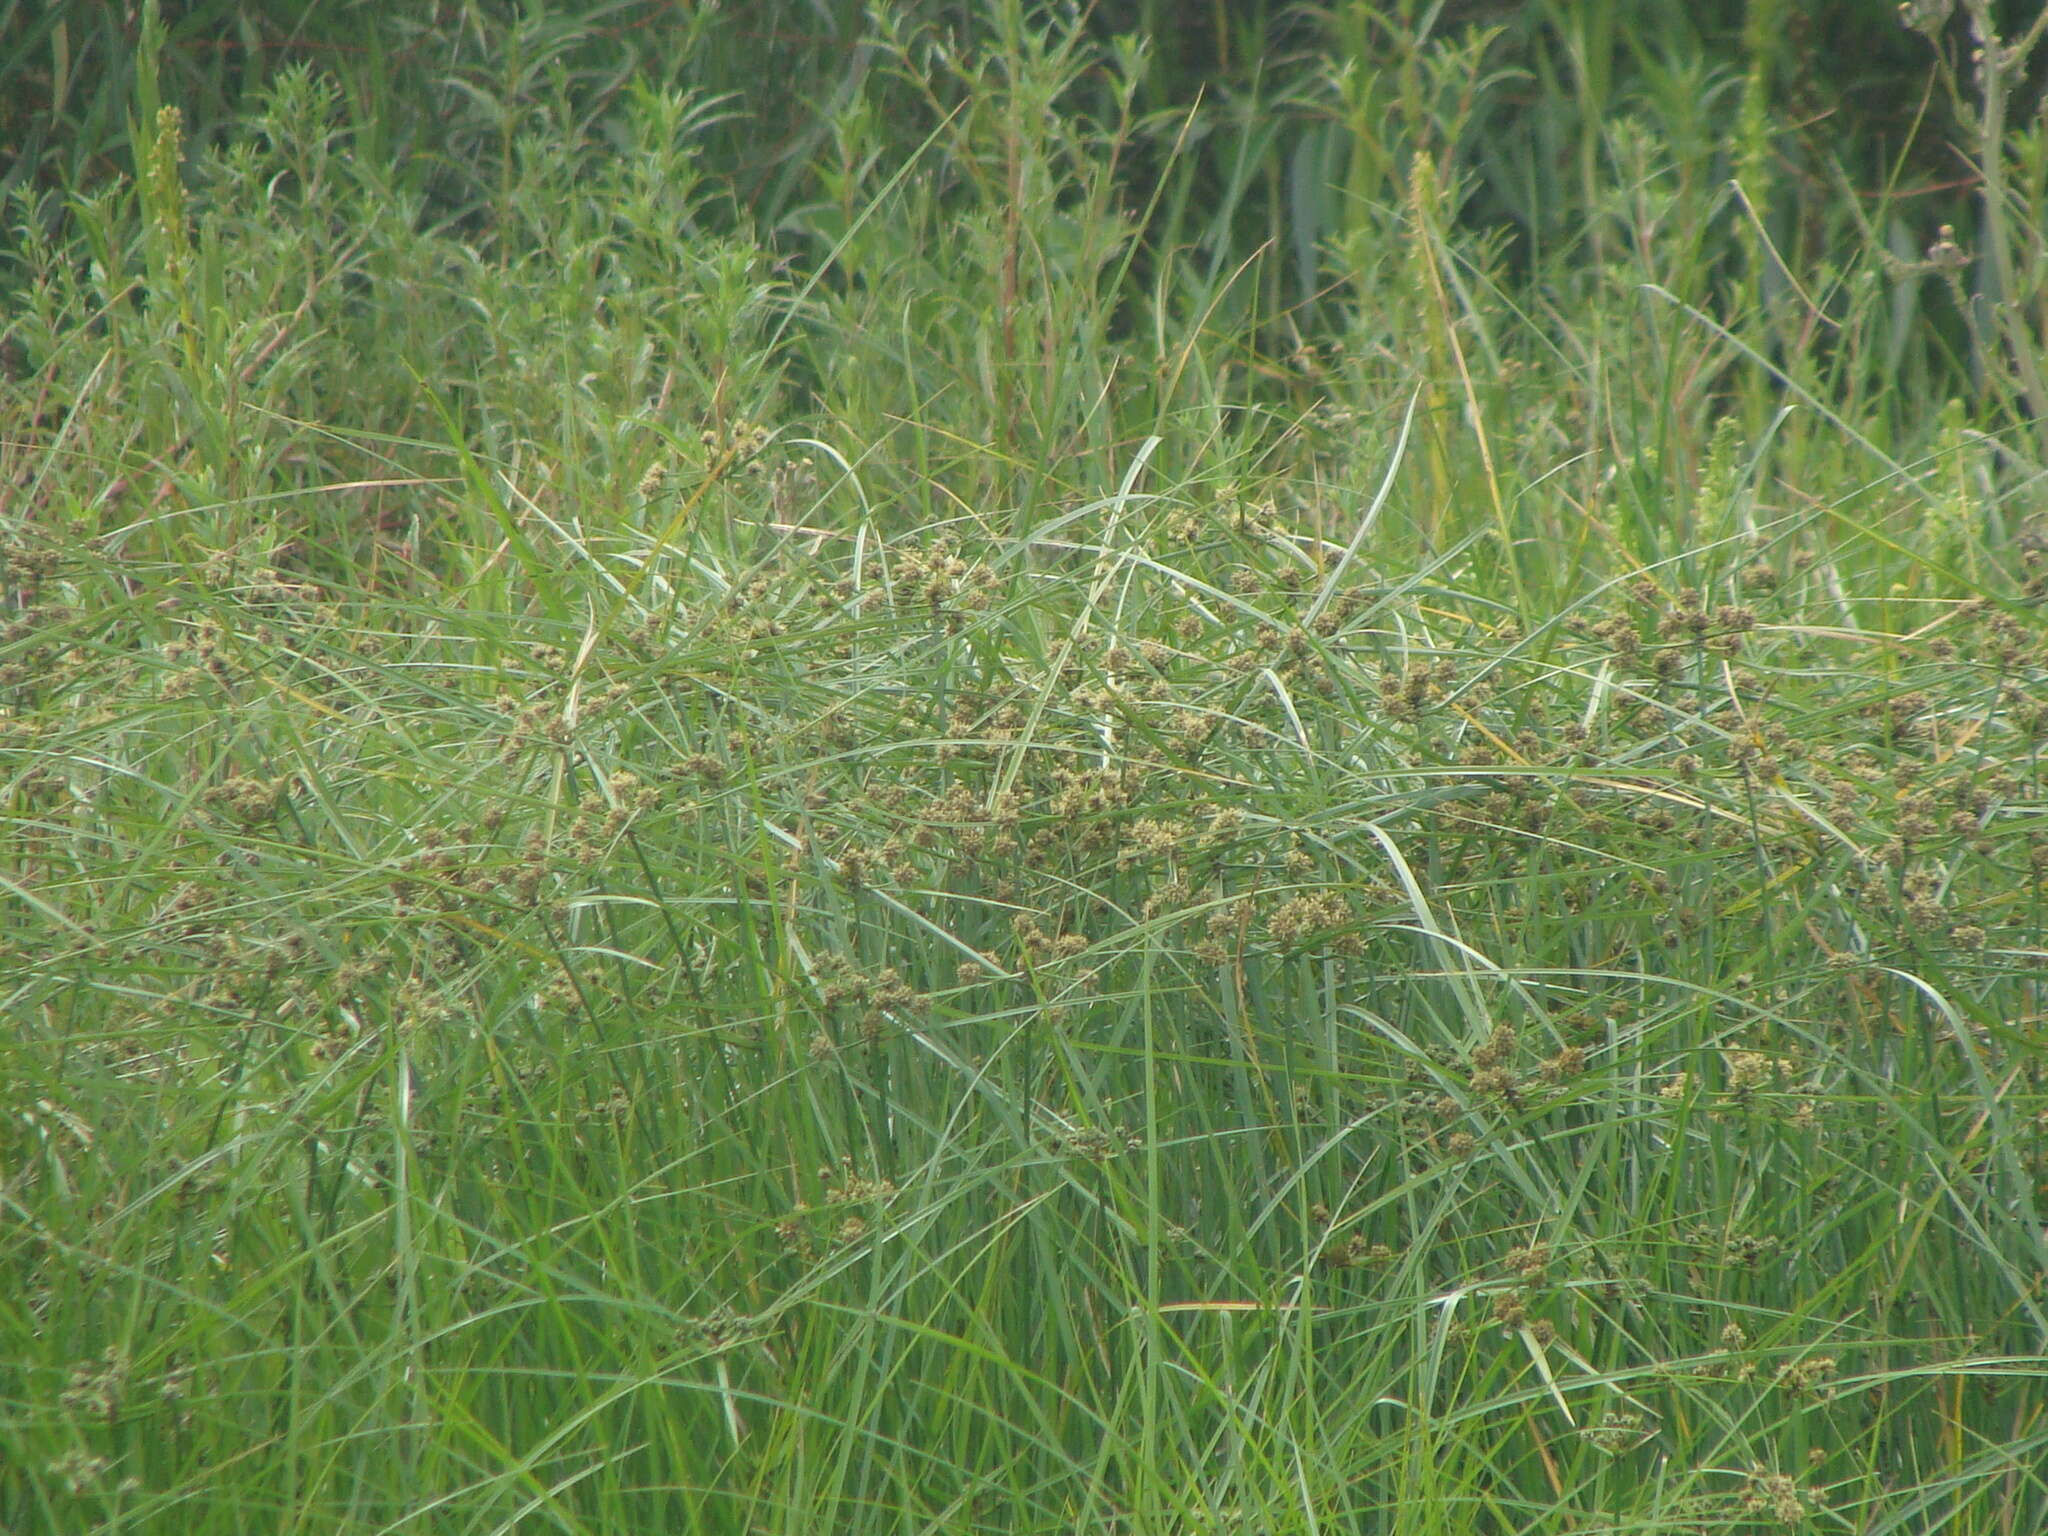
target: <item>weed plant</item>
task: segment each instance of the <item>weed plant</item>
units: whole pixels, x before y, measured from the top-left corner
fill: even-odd
[[[880,5],[760,222],[707,146],[732,133],[718,29],[676,27],[593,113],[521,26],[582,36],[541,11],[483,40],[465,90],[498,110],[459,211],[391,155],[400,109],[300,67],[201,152],[162,87],[152,9],[135,69],[136,175],[48,197],[18,183],[0,489],[7,585],[0,641],[0,1528],[10,1532],[643,1532],[1640,1533],[1761,1529],[2006,1536],[2048,1528],[2048,1066],[2043,1017],[2048,508],[2039,417],[2041,117],[2012,91],[2041,28],[1952,73],[1989,199],[1969,245],[1842,191],[1825,239],[1786,244],[1704,164],[1697,119],[1731,83],[1676,76],[1658,114],[1583,118],[1582,193],[1545,206],[1549,245],[1516,253],[1462,219],[1497,90],[1486,39],[1342,7],[1329,35],[1406,51],[1392,78],[1331,70],[1199,105],[1152,109],[1143,46],[1008,3],[950,28]],[[1283,132],[1314,123],[1285,172],[1307,226],[1267,197]],[[1954,302],[1961,348],[1945,372],[1926,307]]]

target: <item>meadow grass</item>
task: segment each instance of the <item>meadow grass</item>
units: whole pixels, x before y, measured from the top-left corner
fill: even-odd
[[[390,149],[405,104],[364,79],[289,69],[205,152],[189,152],[146,25],[135,75],[136,174],[50,197],[16,186],[0,497],[8,585],[1,649],[0,1528],[11,1533],[510,1532],[1642,1533],[1764,1529],[2017,1536],[2048,1528],[2048,1093],[2042,998],[2048,497],[2030,376],[2041,336],[2040,129],[1962,78],[2007,217],[1897,250],[1910,211],[1838,199],[1823,254],[1785,242],[1698,159],[1699,115],[1742,88],[1680,69],[1620,104],[1579,93],[1576,201],[1539,186],[1550,244],[1517,251],[1460,216],[1488,168],[1489,39],[1341,7],[1328,35],[1395,54],[1373,78],[1318,64],[1193,105],[1152,100],[1144,50],[1011,3],[950,29],[905,6],[846,13],[817,118],[746,202],[719,159],[746,113],[727,33],[679,26],[584,92],[578,25],[538,9],[450,42],[464,153],[408,161]]]

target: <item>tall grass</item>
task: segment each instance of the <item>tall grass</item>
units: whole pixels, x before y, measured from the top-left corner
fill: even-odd
[[[1905,212],[1841,191],[1825,238],[1783,239],[1761,190],[1700,170],[1700,113],[1753,111],[1762,83],[1674,72],[1620,113],[1573,121],[1575,190],[1543,236],[1474,226],[1490,117],[1521,76],[1414,8],[1319,17],[1351,59],[1193,103],[1162,104],[1146,46],[1013,2],[970,15],[847,9],[817,119],[742,185],[740,152],[776,130],[724,93],[738,45],[710,22],[638,31],[632,67],[601,71],[603,18],[477,12],[449,88],[476,108],[466,163],[402,165],[400,105],[325,69],[287,68],[212,146],[194,146],[151,19],[135,72],[136,174],[50,196],[19,184],[1,499],[8,585],[1,645],[0,1526],[13,1532],[552,1531],[1686,1532],[1764,1528],[2007,1536],[2048,1525],[2044,1212],[2042,462],[2022,341],[2039,335],[2037,236],[2015,216],[2038,159],[2007,76],[1956,80],[1994,201],[1966,256],[1891,247]],[[1984,260],[2005,275],[1949,336],[1926,319]],[[1548,96],[1609,106],[1590,70]]]

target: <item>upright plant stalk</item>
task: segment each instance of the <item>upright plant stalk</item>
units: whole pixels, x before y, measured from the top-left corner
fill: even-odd
[[[2046,337],[2029,336],[2019,311],[2016,278],[2011,246],[2015,236],[2008,223],[2005,136],[2010,82],[2016,74],[2023,80],[2026,60],[2048,24],[2046,9],[2019,44],[2008,48],[1999,36],[1989,0],[1965,0],[1975,51],[1980,107],[1978,142],[1984,216],[1985,259],[1989,262],[1990,292],[1979,299],[1987,303],[1998,335],[2010,352],[2020,388],[2044,455],[2048,455],[2048,383],[2044,383],[2037,358]]]
[[[1751,319],[1744,328],[1751,342],[1763,351],[1772,328],[1771,303],[1785,273],[1780,268],[1768,234],[1767,220],[1772,200],[1769,102],[1772,84],[1772,54],[1782,30],[1784,0],[1749,0],[1742,34],[1746,68],[1737,134],[1736,191],[1747,202],[1753,216],[1736,222],[1747,250],[1744,305]]]

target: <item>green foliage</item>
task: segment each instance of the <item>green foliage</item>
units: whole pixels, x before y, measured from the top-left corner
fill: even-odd
[[[1343,1532],[1350,1536],[1796,1529],[1991,1536],[2047,1527],[2048,1075],[2040,982],[2048,840],[2040,348],[2039,125],[2024,88],[2037,34],[1974,75],[1956,46],[1982,5],[1921,37],[1981,178],[1947,236],[1785,121],[1784,7],[1669,9],[1655,57],[1618,7],[1146,8],[1024,6],[456,7],[397,21],[368,9],[56,10],[12,68],[47,84],[51,130],[9,189],[10,305],[0,346],[0,1530],[130,1532]],[[207,76],[195,36],[232,18],[243,63],[289,36],[311,54]],[[1144,42],[1113,24],[1172,12],[1204,30]]]

